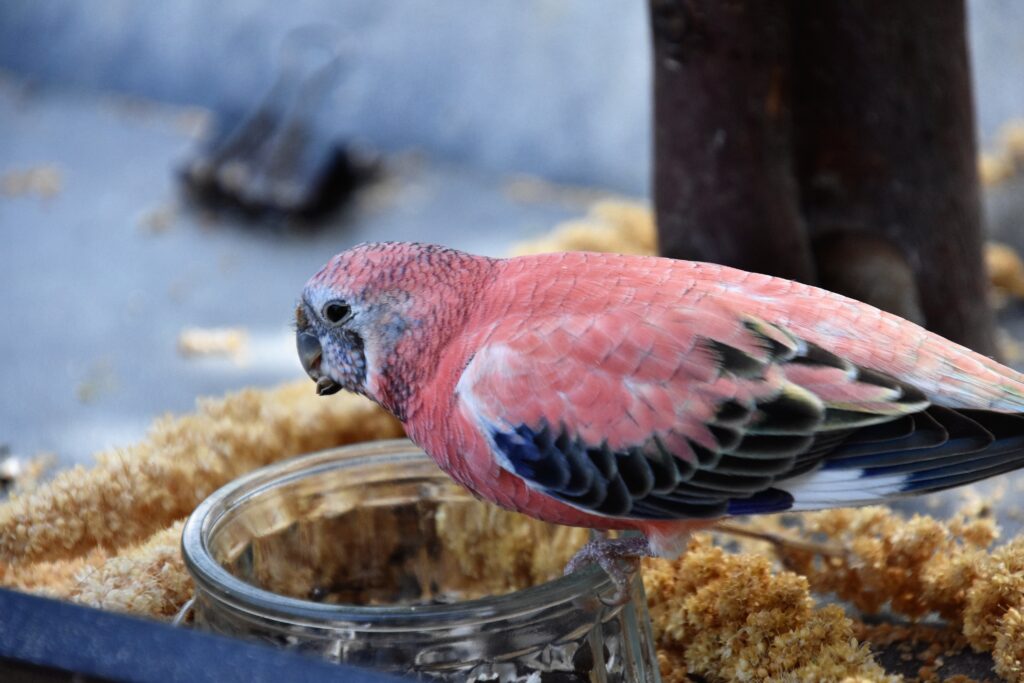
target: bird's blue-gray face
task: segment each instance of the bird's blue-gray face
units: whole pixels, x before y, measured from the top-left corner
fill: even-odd
[[[415,389],[435,371],[438,354],[461,319],[465,297],[459,285],[475,272],[491,269],[491,262],[433,245],[380,243],[360,245],[336,255],[306,283],[296,314],[297,350],[304,369],[317,384],[318,394],[330,394],[342,389],[365,395],[401,418]]]
[[[367,368],[365,338],[360,319],[358,304],[349,298],[343,298],[332,293],[310,292],[308,288],[296,310],[296,342],[299,358],[305,371],[316,382],[317,394],[328,395],[343,389],[367,396]]]

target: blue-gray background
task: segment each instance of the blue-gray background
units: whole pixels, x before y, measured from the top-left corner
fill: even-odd
[[[336,91],[335,124],[340,134],[358,133],[385,150],[416,146],[440,157],[500,171],[526,171],[561,180],[603,185],[642,195],[648,187],[650,85],[646,3],[642,0],[289,0],[181,0],[156,4],[134,0],[5,0],[0,7],[0,65],[21,75],[92,90],[118,90],[168,102],[243,107],[269,85],[283,35],[298,25],[331,23],[355,46],[348,81]],[[1024,4],[1016,0],[969,0],[969,32],[975,66],[980,132],[987,143],[1001,123],[1024,112]]]

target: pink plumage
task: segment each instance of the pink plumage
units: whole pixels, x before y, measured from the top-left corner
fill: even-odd
[[[902,495],[940,490],[1024,466],[1024,393],[1024,377],[1003,365],[875,308],[813,287],[709,264],[645,257],[579,253],[488,259],[430,245],[369,243],[337,255],[306,286],[298,313],[298,346],[304,365],[324,394],[343,388],[367,395],[402,419],[410,437],[459,482],[492,502],[554,523],[642,531],[658,554],[677,554],[687,531],[725,516],[871,503]]]

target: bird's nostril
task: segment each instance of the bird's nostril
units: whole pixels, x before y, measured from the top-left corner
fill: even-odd
[[[319,367],[322,355],[322,348],[317,337],[309,332],[301,332],[297,334],[296,341],[297,349],[300,360],[304,369],[312,378],[317,379],[319,375]]]

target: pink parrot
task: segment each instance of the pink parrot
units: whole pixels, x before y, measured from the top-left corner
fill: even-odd
[[[549,522],[600,529],[637,530],[641,535],[591,541],[569,565],[598,562],[623,586],[640,555],[676,556],[684,550],[688,533],[728,516],[863,505],[957,486],[1024,467],[1024,375],[913,324],[854,300],[799,283],[710,264],[660,258],[573,252],[495,260],[424,243],[363,244],[337,255],[307,283],[297,310],[297,349],[303,365],[322,395],[345,389],[371,398],[403,421],[408,435],[447,473],[481,498]]]

